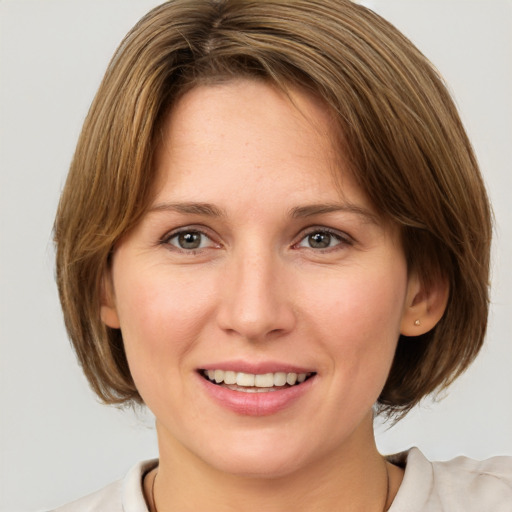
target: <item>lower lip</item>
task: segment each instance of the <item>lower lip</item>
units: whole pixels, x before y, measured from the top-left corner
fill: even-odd
[[[202,383],[204,388],[210,397],[223,407],[241,415],[252,416],[265,416],[275,414],[290,406],[296,401],[310,390],[316,377],[311,377],[299,385],[294,386],[267,392],[247,392],[232,390],[221,385],[217,385],[199,375],[198,377]]]

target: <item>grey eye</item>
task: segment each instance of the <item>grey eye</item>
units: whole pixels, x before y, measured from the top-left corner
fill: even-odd
[[[319,230],[317,231],[312,231],[304,236],[304,238],[299,242],[298,246],[307,248],[312,249],[326,249],[334,247],[339,245],[345,242],[341,236],[326,230]]]
[[[312,233],[308,235],[307,239],[310,247],[313,248],[317,248],[322,249],[331,246],[331,244],[333,237],[330,233],[320,232],[315,232],[317,233]]]
[[[213,246],[214,244],[210,238],[202,232],[195,230],[183,230],[172,235],[167,238],[166,243],[172,246],[185,251],[191,251]]]
[[[203,235],[198,232],[185,232],[177,234],[177,242],[180,248],[185,249],[196,249],[200,248],[202,240]]]

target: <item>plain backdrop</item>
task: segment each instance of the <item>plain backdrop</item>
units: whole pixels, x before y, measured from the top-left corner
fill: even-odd
[[[89,389],[75,359],[64,329],[54,281],[52,224],[56,206],[83,119],[111,55],[125,33],[158,0],[0,0],[0,465],[0,512],[24,512],[48,509],[94,490],[123,475],[138,460],[157,456],[152,416],[142,411],[136,414],[100,405]],[[496,220],[492,285],[492,309],[486,346],[472,368],[455,383],[440,403],[428,400],[395,427],[377,426],[379,448],[389,453],[417,445],[431,458],[444,459],[463,454],[482,459],[495,454],[512,454],[512,345],[510,337],[512,314],[512,196],[512,0],[371,0],[363,2],[397,25],[435,63],[450,85],[479,158],[495,210]]]

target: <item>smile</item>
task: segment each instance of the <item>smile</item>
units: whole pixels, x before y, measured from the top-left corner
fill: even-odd
[[[307,396],[316,396],[311,394],[317,383],[317,373],[300,368],[287,367],[283,364],[270,362],[253,365],[243,362],[230,361],[224,364],[218,363],[220,367],[201,368],[197,370],[197,375],[204,391],[212,400],[223,408],[240,415],[249,416],[266,416],[275,414],[287,409],[298,400],[307,400]]]
[[[314,374],[310,372],[308,373],[280,372],[259,374],[255,374],[218,369],[201,370],[202,375],[211,382],[235,391],[250,393],[272,392],[302,384]]]

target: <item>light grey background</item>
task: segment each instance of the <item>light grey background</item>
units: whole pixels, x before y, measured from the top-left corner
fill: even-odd
[[[0,512],[23,512],[47,509],[94,490],[123,475],[137,460],[156,456],[156,443],[150,415],[141,411],[138,415],[99,405],[88,388],[73,355],[64,330],[54,282],[52,224],[58,198],[82,122],[110,57],[126,31],[159,0],[2,0],[0,8]],[[429,457],[444,459],[463,454],[478,458],[503,453],[512,454],[512,345],[510,337],[512,313],[512,194],[512,0],[370,0],[363,2],[392,21],[413,40],[444,74],[455,96],[482,167],[497,218],[493,271],[493,300],[487,344],[477,362],[451,389],[441,404],[426,403],[391,430],[378,426],[378,443],[383,452],[394,452],[417,444]]]

